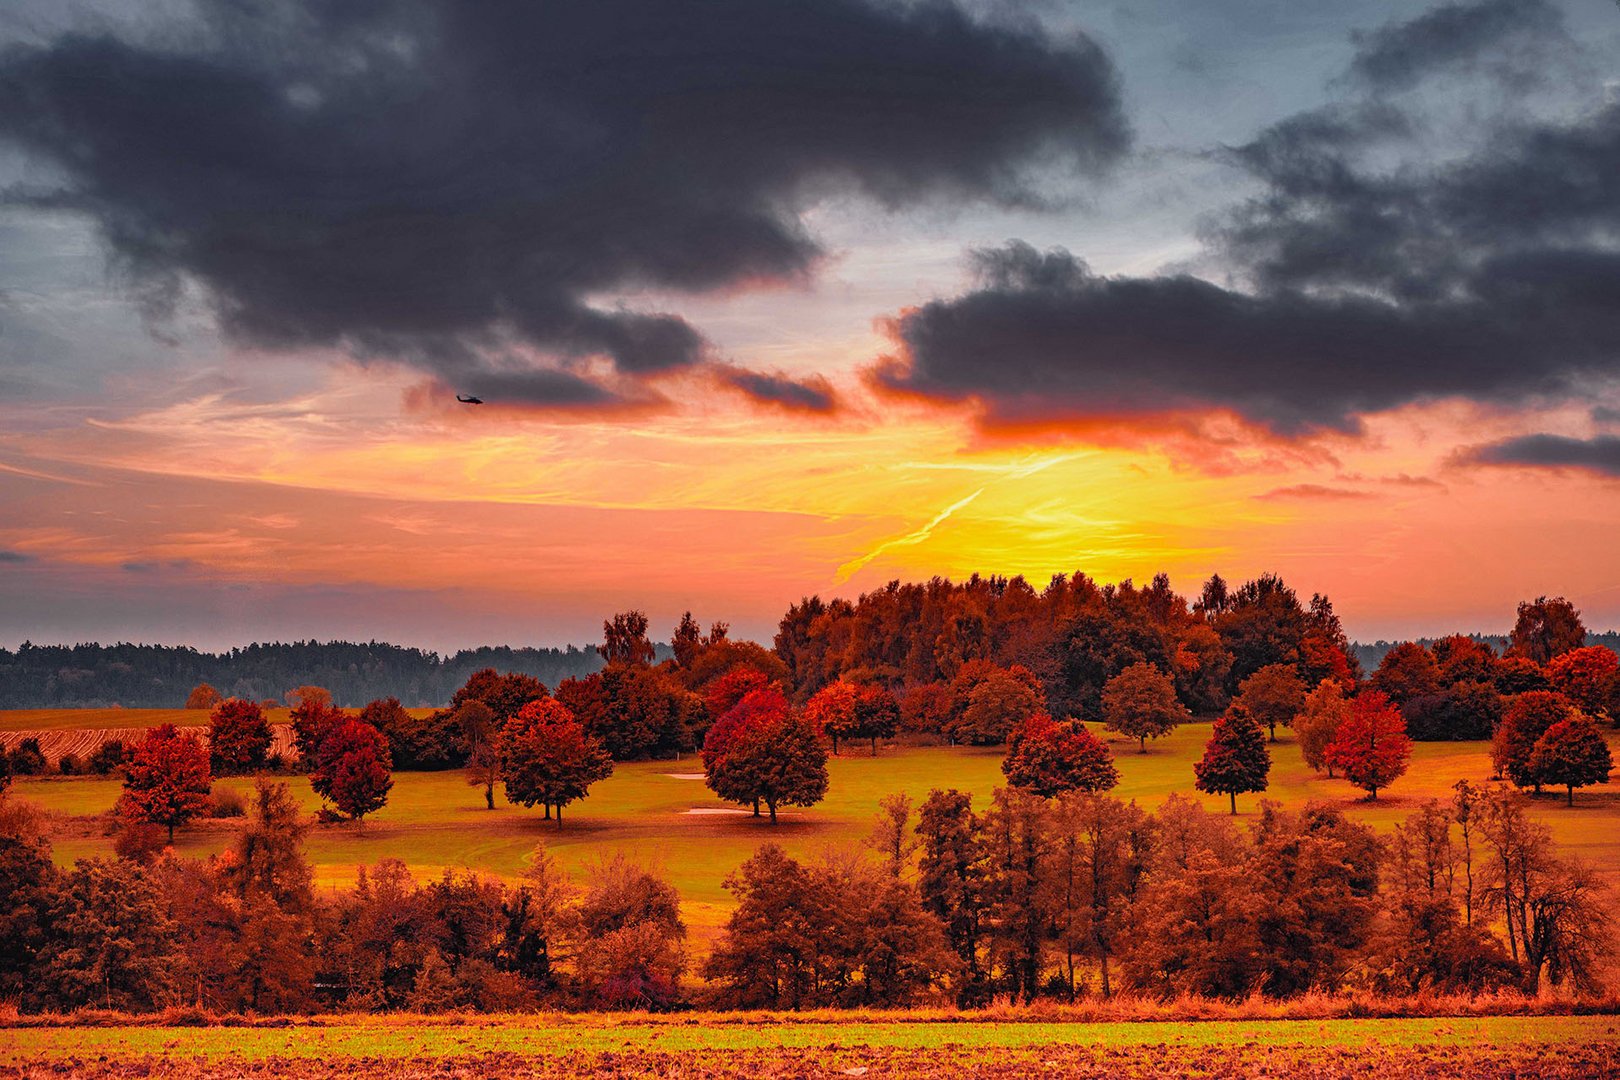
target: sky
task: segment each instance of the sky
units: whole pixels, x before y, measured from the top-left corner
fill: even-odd
[[[788,603],[938,575],[1079,573],[1110,582],[1167,572],[1178,590],[1277,571],[1302,593],[1326,592],[1358,640],[1510,627],[1516,602],[1544,594],[1570,597],[1594,629],[1620,626],[1620,12],[1614,0],[1489,0],[1433,5],[1365,0],[1175,0],[886,3],[878,0],[600,0],[584,5],[400,0],[21,1],[0,10],[0,643],[133,640],[217,647],[288,638],[380,639],[432,648],[595,641],[605,615],[634,606],[667,628],[686,610],[767,642]]]

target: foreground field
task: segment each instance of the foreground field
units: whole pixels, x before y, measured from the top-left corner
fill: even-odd
[[[404,859],[419,876],[437,875],[446,867],[468,867],[512,878],[521,872],[536,843],[543,841],[565,866],[575,868],[616,849],[663,865],[686,901],[686,916],[701,938],[722,922],[731,902],[722,882],[762,841],[777,841],[795,855],[859,842],[868,834],[880,797],[902,790],[920,801],[934,787],[971,791],[979,807],[1002,782],[999,748],[887,748],[876,759],[858,751],[832,760],[830,794],[820,806],[787,812],[777,827],[734,812],[707,792],[697,761],[624,763],[584,801],[569,807],[562,828],[498,797],[495,811],[484,809],[481,792],[467,786],[461,772],[399,773],[387,807],[362,825],[324,826],[312,832],[307,849],[322,886],[352,883],[357,866],[388,857]],[[1489,783],[1489,750],[1485,743],[1418,743],[1409,774],[1372,804],[1347,782],[1317,778],[1302,762],[1296,744],[1288,740],[1273,746],[1274,765],[1268,797],[1294,807],[1316,798],[1344,808],[1352,817],[1384,831],[1430,798],[1448,799],[1458,778]],[[104,816],[121,792],[118,781],[99,777],[19,780],[14,790],[49,813],[55,856],[64,863],[113,850]],[[1583,857],[1612,877],[1620,877],[1620,796],[1600,788],[1579,793],[1572,809],[1554,795],[1527,801],[1533,815],[1548,824],[1562,851]],[[1209,724],[1188,724],[1141,756],[1130,742],[1113,742],[1123,780],[1115,794],[1154,809],[1172,792],[1192,793],[1192,766],[1209,734]],[[202,855],[224,849],[237,827],[229,820],[197,824],[182,831],[176,844],[183,854]],[[289,780],[310,810],[320,804],[304,777]],[[1251,820],[1260,800],[1252,796],[1239,799],[1240,816]],[[1202,797],[1210,811],[1225,812],[1224,797]],[[245,790],[252,781],[232,778],[222,784]]]
[[[365,1077],[556,1076],[946,1076],[950,1075],[1120,1077],[1291,1075],[1365,1077],[1370,1071],[1392,1076],[1559,1077],[1613,1075],[1620,1066],[1620,1020],[1613,1016],[1113,1023],[861,1017],[851,1021],[742,1014],[697,1017],[565,1016],[482,1017],[451,1025],[430,1017],[336,1018],[283,1027],[188,1028],[128,1026],[9,1029],[0,1040],[0,1075]]]

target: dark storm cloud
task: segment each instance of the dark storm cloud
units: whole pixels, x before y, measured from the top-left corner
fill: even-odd
[[[1487,57],[1499,66],[1516,58],[1516,53],[1504,45],[1516,40],[1528,46],[1563,29],[1562,12],[1544,0],[1488,0],[1482,3],[1454,3],[1440,6],[1415,19],[1353,36],[1359,49],[1350,66],[1350,77],[1370,87],[1388,90],[1408,89],[1435,71],[1470,63]]]
[[[1620,436],[1600,436],[1584,439],[1548,434],[1536,434],[1511,439],[1471,450],[1464,456],[1467,462],[1492,465],[1521,465],[1539,467],[1565,467],[1583,469],[1620,477]]]
[[[1193,276],[1104,277],[1061,249],[1042,254],[1019,242],[974,255],[980,281],[971,292],[909,310],[891,324],[901,353],[873,373],[880,385],[941,400],[978,402],[989,424],[1047,424],[1124,415],[1226,410],[1287,437],[1326,429],[1354,432],[1366,413],[1450,397],[1506,405],[1573,393],[1586,379],[1620,376],[1620,106],[1608,105],[1566,123],[1500,129],[1470,155],[1429,167],[1364,163],[1414,130],[1414,118],[1385,102],[1364,99],[1301,113],[1225,155],[1262,185],[1261,194],[1211,223],[1207,238],[1235,270],[1244,287],[1219,285]]]
[[[805,277],[822,254],[798,213],[828,191],[855,191],[891,207],[922,200],[1037,202],[1030,172],[1053,163],[1096,173],[1118,156],[1128,142],[1111,64],[1094,43],[977,23],[952,4],[932,3],[609,0],[581,4],[305,1],[296,5],[205,0],[202,21],[160,48],[102,36],[66,36],[45,47],[14,47],[0,63],[0,134],[58,168],[65,186],[12,197],[84,210],[97,221],[117,261],[159,311],[190,281],[202,284],[235,339],[276,349],[336,345],[362,356],[407,360],[474,392],[513,380],[489,356],[536,350],[574,378],[535,378],[514,389],[524,401],[580,404],[586,363],[607,357],[621,376],[640,377],[707,361],[704,337],[678,316],[596,306],[601,295],[647,289],[700,292]]]
[[[719,376],[723,383],[739,391],[758,404],[771,405],[793,411],[812,413],[831,413],[837,409],[839,401],[829,382],[824,377],[814,376],[800,380],[783,374],[753,371],[727,366],[719,369]]]

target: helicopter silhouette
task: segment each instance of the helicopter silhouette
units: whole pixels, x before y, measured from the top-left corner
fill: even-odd
[[[476,396],[464,396],[457,393],[456,398],[459,403],[474,405],[479,405],[483,404],[482,399]]]

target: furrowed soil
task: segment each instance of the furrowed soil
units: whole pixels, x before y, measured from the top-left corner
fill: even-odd
[[[1620,1075],[1620,1019],[1612,1016],[1126,1023],[1111,1024],[989,1021],[796,1021],[731,1013],[699,1019],[555,1016],[486,1018],[448,1026],[428,1016],[317,1020],[280,1028],[57,1027],[0,1029],[0,1077],[208,1077],[377,1078],[706,1076],[783,1078],[821,1076],[922,1077],[1328,1077],[1535,1077],[1539,1080]]]

